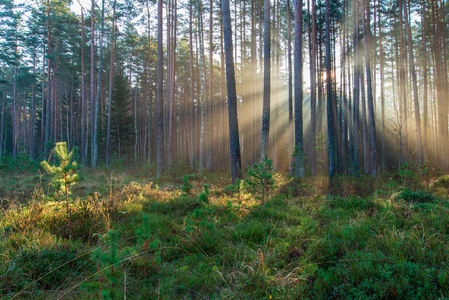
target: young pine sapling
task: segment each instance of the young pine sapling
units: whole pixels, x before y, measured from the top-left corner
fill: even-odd
[[[73,158],[75,147],[69,154],[67,148],[67,142],[57,142],[53,150],[59,161],[59,166],[52,166],[46,161],[42,161],[41,164],[42,168],[47,172],[53,175],[51,183],[56,189],[58,194],[65,195],[67,216],[68,217],[70,216],[69,203],[70,187],[76,184],[80,180],[79,176],[74,172],[78,169],[78,165],[75,161],[71,162],[72,158]]]

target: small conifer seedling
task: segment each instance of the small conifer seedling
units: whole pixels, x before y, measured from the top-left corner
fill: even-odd
[[[78,169],[78,165],[75,161],[71,162],[73,156],[74,148],[69,154],[67,148],[67,142],[59,142],[55,144],[53,151],[59,160],[59,166],[53,166],[49,165],[47,161],[42,161],[41,164],[42,168],[47,172],[53,175],[51,183],[56,189],[58,194],[65,195],[67,216],[68,217],[70,216],[69,203],[70,187],[76,184],[80,180],[79,176],[74,172]]]

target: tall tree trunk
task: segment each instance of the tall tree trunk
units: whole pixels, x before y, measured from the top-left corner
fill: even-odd
[[[45,129],[45,133],[44,152],[48,151],[49,141],[51,140],[50,129],[51,124],[50,123],[50,119],[52,114],[51,111],[51,107],[50,103],[51,97],[51,59],[50,61],[51,53],[51,37],[50,14],[50,0],[47,0],[46,14],[47,20],[46,19],[47,41],[47,91],[46,104]]]
[[[427,37],[426,24],[426,0],[422,0],[422,21],[421,19],[422,26],[422,57],[423,79],[423,105],[424,107],[423,112],[424,116],[423,139],[423,149],[424,163],[426,163],[428,158],[428,122],[429,124],[428,117],[428,90],[427,67],[427,55],[426,50],[427,44],[426,35]]]
[[[205,67],[204,44],[203,34],[202,9],[202,4],[201,0],[198,0],[198,20],[197,24],[198,28],[199,49],[200,55],[199,64],[200,62],[199,71],[199,76],[200,90],[199,94],[200,114],[200,130],[199,153],[199,170],[201,173],[204,169],[204,154],[205,122],[205,84],[206,80],[205,75]]]
[[[98,148],[97,144],[98,126],[98,114],[100,98],[101,88],[101,75],[102,71],[103,49],[104,23],[104,8],[105,0],[102,0],[101,20],[100,39],[99,52],[100,50],[99,57],[98,67],[97,80],[97,84],[95,104],[95,109],[94,113],[95,113],[93,121],[93,127],[94,125],[92,140],[92,154],[91,161],[92,167],[96,167],[97,165]]]
[[[292,69],[292,64],[291,29],[291,15],[290,0],[287,0],[287,58],[288,80],[288,114],[289,112],[288,119],[288,137],[289,147],[288,151],[289,159],[289,174],[294,176],[293,159],[292,154],[294,150],[294,138],[293,115],[293,102]]]
[[[189,0],[189,53],[190,75],[191,84],[190,87],[190,96],[191,100],[190,109],[191,109],[190,114],[190,132],[189,130],[190,138],[190,165],[193,169],[195,165],[195,161],[197,150],[195,142],[195,115],[194,117],[195,111],[195,80],[194,76],[193,53],[193,0]]]
[[[326,76],[327,98],[327,120],[328,142],[328,149],[329,171],[329,175],[331,179],[331,188],[332,186],[332,178],[334,177],[336,170],[335,165],[335,154],[334,131],[333,125],[334,123],[332,109],[332,81],[331,68],[330,29],[330,0],[326,0],[325,24],[326,44]]]
[[[295,177],[304,177],[304,163],[303,156],[304,158],[303,135],[303,118],[302,113],[303,97],[302,58],[302,33],[303,29],[302,20],[302,0],[295,0],[295,38],[294,61],[294,90],[295,112]]]
[[[108,101],[107,121],[106,136],[106,164],[108,168],[110,168],[111,160],[111,134],[112,100],[113,86],[113,82],[115,67],[115,58],[116,44],[115,37],[116,27],[115,23],[116,19],[116,0],[114,0],[113,7],[112,26],[111,45],[110,68],[109,80]],[[150,40],[150,35],[149,38]]]
[[[239,136],[237,112],[237,102],[234,69],[232,38],[231,24],[229,4],[229,0],[222,0],[222,8],[223,20],[226,66],[227,97],[228,101],[229,128],[230,136],[231,169],[233,185],[237,181],[235,180],[243,178],[241,162]]]
[[[208,110],[207,108],[208,113],[207,122],[208,120],[207,128],[208,126],[207,134],[208,140],[206,166],[207,170],[212,170],[213,165],[213,161],[212,156],[214,152],[214,133],[212,121],[213,113],[213,103],[214,99],[213,92],[213,47],[214,49],[213,40],[213,0],[209,0],[209,66],[208,83],[209,89]]]
[[[316,176],[316,137],[317,133],[316,126],[316,100],[317,96],[316,91],[316,74],[317,44],[317,22],[316,7],[315,0],[311,0],[312,2],[312,40],[311,49],[308,50],[311,52],[310,72],[311,88],[311,97],[310,101],[311,109],[311,172],[312,176]]]
[[[270,114],[270,98],[271,82],[270,78],[271,74],[271,48],[270,25],[270,0],[264,0],[264,72],[263,95],[263,105],[262,126],[261,149],[261,160],[268,153],[269,145]]]
[[[87,105],[85,95],[85,81],[84,58],[84,10],[85,9],[81,8],[81,46],[80,44],[81,52],[81,92],[80,90],[81,96],[81,161],[83,166],[87,166],[87,153],[86,149],[87,149],[86,126],[86,121]]]
[[[31,109],[30,113],[29,134],[28,138],[29,142],[29,152],[30,160],[34,160],[34,151],[35,147],[34,142],[34,136],[35,114],[35,108],[36,84],[37,83],[33,82],[32,89]],[[33,75],[36,76],[36,47],[34,44],[33,49]],[[0,137],[0,141],[1,143],[1,139]],[[1,158],[1,153],[0,156]]]
[[[163,49],[162,45],[163,41],[162,14],[162,0],[158,0],[158,42],[157,51],[158,55],[157,66],[157,92],[156,96],[157,108],[157,176],[161,178],[163,168],[164,156],[164,144],[163,109]]]
[[[399,61],[399,79],[398,85],[400,104],[400,123],[404,125],[401,133],[402,137],[403,147],[405,154],[406,159],[408,159],[408,120],[409,114],[407,106],[407,101],[406,84],[407,86],[406,77],[405,62],[406,58],[404,41],[403,34],[403,18],[402,11],[403,0],[399,0],[399,24],[400,38]]]
[[[95,95],[95,0],[91,0],[91,46],[90,53],[91,57],[90,76],[90,89],[91,111],[90,113],[91,117],[91,163],[92,167],[96,167],[93,165],[94,159],[94,143],[93,141],[95,137],[95,132],[94,134],[95,126],[96,106],[95,104],[96,100]]]
[[[385,172],[386,170],[386,152],[385,129],[385,97],[384,74],[384,57],[383,40],[383,36],[381,26],[381,20],[380,7],[378,10],[378,20],[379,44],[380,54],[379,52],[380,69],[381,101],[381,128],[382,132],[381,145],[381,149],[382,171]]]
[[[365,16],[364,0],[362,0],[362,9],[363,27],[364,41],[365,63],[366,72],[367,90],[367,94],[368,108],[370,131],[370,135],[371,155],[370,153],[371,173],[373,178],[377,177],[377,144],[375,122],[374,109],[373,92],[371,78],[370,56],[369,58],[370,52],[368,40],[368,34],[369,30],[367,18]],[[367,153],[364,154],[367,156]]]
[[[420,110],[418,95],[417,79],[415,67],[413,48],[413,43],[411,33],[411,27],[409,21],[408,14],[407,5],[404,1],[403,6],[404,18],[408,43],[409,57],[409,64],[410,72],[412,77],[413,95],[415,110],[415,118],[417,137],[418,164],[421,165],[423,164],[422,141],[421,133]]]
[[[358,0],[353,0],[354,32],[354,75],[353,98],[353,134],[352,132],[353,140],[353,172],[356,177],[359,176],[360,169],[359,164],[359,153],[360,131],[359,127],[360,123],[359,111],[360,95],[360,71],[359,58],[360,54],[359,47],[360,49],[359,36],[359,15]]]
[[[17,63],[14,67],[13,80],[13,97],[12,118],[12,137],[13,141],[12,150],[12,156],[14,159],[17,155],[18,141],[18,130],[17,105]]]

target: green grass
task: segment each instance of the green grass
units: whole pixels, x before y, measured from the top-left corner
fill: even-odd
[[[71,202],[72,214],[67,218],[61,201],[56,200],[44,179],[38,189],[42,192],[32,194],[31,190],[21,198],[7,198],[8,194],[1,195],[3,207],[0,217],[0,297],[7,299],[31,298],[35,299],[62,298],[86,299],[113,298],[144,299],[405,299],[435,299],[449,297],[449,204],[442,189],[445,178],[435,181],[430,191],[413,190],[385,177],[372,184],[367,178],[355,179],[340,176],[333,196],[326,195],[322,177],[294,180],[278,174],[274,176],[278,187],[264,204],[247,191],[231,186],[224,173],[192,176],[192,194],[186,195],[181,192],[182,179],[174,176],[160,180],[133,174],[99,172],[87,175],[74,192],[75,199]],[[198,201],[198,196],[206,182],[211,188],[208,203]],[[19,186],[29,185],[29,177],[19,176]],[[3,183],[8,180],[6,176],[0,178]]]

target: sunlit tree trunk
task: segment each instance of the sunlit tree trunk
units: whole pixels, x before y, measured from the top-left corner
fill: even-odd
[[[149,7],[149,0],[146,3],[147,12],[148,32],[148,118],[147,149],[147,162],[149,165],[153,163],[152,156],[152,147],[153,143],[152,142],[153,120],[152,115],[153,109],[152,100],[153,102],[152,81],[151,69],[152,59],[151,34],[151,19]],[[115,6],[115,0],[114,3]]]
[[[268,153],[269,147],[269,141],[270,119],[270,102],[271,78],[270,80],[271,72],[271,48],[270,25],[270,0],[264,0],[264,72],[263,95],[263,103],[262,126],[261,149],[261,159],[263,159],[264,155]]]
[[[329,174],[331,181],[336,171],[335,164],[336,166],[335,157],[334,129],[333,125],[334,123],[332,109],[332,83],[331,66],[330,27],[330,0],[326,0],[325,24],[326,54],[326,76],[327,98],[327,121],[328,143],[328,154]]]
[[[317,132],[316,125],[317,127],[316,108],[316,101],[317,97],[316,90],[316,70],[317,48],[317,22],[316,7],[315,0],[311,0],[312,4],[312,26],[311,49],[308,50],[311,52],[310,68],[311,92],[311,97],[310,101],[311,109],[311,170],[312,177],[316,175],[316,140]]]
[[[87,161],[86,142],[87,141],[86,134],[86,110],[87,110],[85,94],[85,81],[84,58],[84,10],[85,9],[81,8],[81,64],[81,92],[80,90],[81,96],[81,152],[81,157],[82,165],[86,166]]]
[[[91,113],[90,111],[91,119],[91,163],[92,167],[96,167],[93,165],[94,159],[94,144],[93,140],[95,137],[94,131],[95,117],[96,113],[95,110],[96,106],[95,104],[96,100],[95,95],[95,2],[96,1],[92,0],[91,5],[91,45],[90,52],[91,58],[90,63],[91,61],[90,72],[90,87]]]
[[[156,96],[157,110],[157,167],[157,173],[158,177],[161,177],[162,173],[164,157],[164,143],[163,112],[163,50],[162,45],[163,41],[162,12],[162,0],[158,0],[158,39],[157,52],[158,56],[157,65],[157,92]]]
[[[34,160],[34,152],[35,148],[34,141],[34,136],[35,114],[35,108],[36,88],[36,84],[37,83],[33,82],[32,87],[32,91],[31,108],[29,124],[29,134],[28,138],[29,142],[29,152],[30,160]],[[36,46],[34,43],[33,48],[33,75],[36,76]],[[0,138],[0,144],[1,142],[1,136]],[[73,94],[73,90],[72,88],[72,92]],[[73,105],[70,106],[73,107]],[[0,156],[1,158],[1,153]]]
[[[257,79],[257,50],[256,27],[256,0],[251,0],[251,51],[250,55],[251,65],[251,73],[248,79],[250,80],[251,88],[251,95],[250,99],[251,103],[251,112],[250,116],[251,120],[250,125],[251,130],[250,134],[251,151],[251,159],[250,163],[253,164],[256,162],[257,144],[256,124],[257,114],[257,101],[258,97],[257,95],[259,91],[257,87],[258,82]],[[290,34],[290,30],[288,30],[288,34]],[[287,2],[289,5],[289,0]]]
[[[199,152],[199,170],[201,173],[204,169],[204,152],[205,147],[204,143],[205,135],[205,99],[205,84],[206,80],[205,75],[205,67],[204,44],[203,34],[202,9],[202,4],[201,0],[198,0],[198,20],[197,24],[198,28],[199,52],[200,52],[199,67],[199,82],[200,84],[199,89],[200,119],[200,129]]]
[[[385,129],[385,96],[384,73],[384,59],[383,38],[382,27],[381,29],[380,7],[378,10],[378,21],[379,47],[380,51],[379,55],[380,67],[380,83],[381,87],[380,91],[381,95],[381,129],[382,133],[381,142],[381,153],[382,167],[382,171],[385,172],[386,168],[386,152]]]
[[[12,139],[13,143],[12,148],[12,155],[14,159],[17,155],[18,137],[18,130],[17,105],[17,65],[14,66],[13,81],[13,94],[12,121]]]
[[[415,67],[413,48],[413,43],[411,33],[411,28],[408,17],[408,12],[406,3],[404,1],[403,5],[404,19],[405,23],[409,54],[409,64],[410,72],[412,77],[413,95],[415,110],[415,120],[417,136],[417,141],[418,163],[419,165],[423,165],[422,141],[421,134],[420,107],[419,105],[418,94],[417,79]]]
[[[116,49],[115,42],[116,44],[115,37],[115,31],[116,5],[116,1],[114,0],[113,7],[112,26],[111,45],[110,68],[109,79],[108,102],[107,117],[106,140],[106,164],[109,169],[111,162],[111,125],[112,103],[113,81],[114,76],[115,64],[115,53]]]
[[[423,112],[424,116],[423,139],[423,149],[424,163],[426,163],[428,159],[428,122],[429,124],[428,117],[428,90],[427,67],[427,42],[426,19],[426,0],[422,0],[422,16],[421,20],[422,28],[422,57],[423,79]]]
[[[293,159],[292,154],[294,150],[294,138],[293,115],[293,97],[292,74],[292,60],[291,55],[292,57],[291,36],[291,15],[290,0],[287,0],[287,55],[288,83],[287,81],[288,89],[288,137],[289,147],[288,151],[289,161],[289,174],[294,175]]]
[[[295,159],[295,177],[304,177],[304,163],[303,156],[304,158],[303,135],[303,120],[302,111],[303,99],[302,56],[302,33],[303,29],[302,20],[302,0],[295,0],[295,33],[294,66],[294,85],[295,117],[295,150],[296,154]]]
[[[404,41],[403,32],[403,16],[402,11],[403,0],[399,0],[399,29],[400,35],[399,64],[399,78],[398,87],[400,103],[400,118],[399,123],[403,124],[403,130],[401,133],[402,137],[402,146],[406,159],[408,159],[408,120],[409,114],[407,106],[407,101],[406,84],[407,86],[406,77],[405,62],[406,58]],[[404,162],[400,161],[400,165]]]
[[[213,92],[213,46],[214,48],[213,41],[213,0],[209,0],[209,68],[208,81],[209,89],[208,110],[207,108],[208,114],[208,128],[207,132],[208,140],[207,152],[206,167],[209,171],[212,170],[213,165],[213,161],[212,156],[214,152],[214,128],[212,120],[213,114],[213,103],[214,99]]]
[[[52,113],[50,102],[51,98],[51,59],[50,61],[51,53],[51,37],[50,14],[50,0],[47,0],[46,14],[47,20],[46,19],[47,49],[47,92],[46,103],[45,130],[45,134],[44,151],[48,151],[48,143],[51,139],[50,130],[50,125],[51,127],[50,121]]]
[[[371,145],[370,162],[371,174],[373,178],[377,177],[377,163],[376,159],[377,147],[376,132],[375,123],[374,108],[373,93],[371,77],[370,52],[368,40],[368,31],[369,31],[367,18],[365,16],[364,0],[362,0],[362,11],[363,25],[364,43],[365,65],[366,71],[367,93],[367,99],[369,119],[370,133],[370,147]],[[363,155],[368,156],[368,152]]]
[[[353,172],[355,176],[359,176],[359,153],[360,131],[359,127],[360,121],[359,113],[360,93],[360,80],[359,51],[360,46],[359,39],[359,18],[358,14],[359,10],[358,5],[358,1],[354,0],[353,3],[354,29],[354,69],[354,75],[353,98],[353,134],[352,132],[353,140]]]
[[[193,63],[193,0],[189,0],[189,7],[189,63],[190,69],[189,71],[191,83],[190,90],[190,96],[191,100],[190,107],[190,129],[189,133],[190,141],[190,150],[189,154],[190,166],[193,168],[195,165],[196,150],[195,143],[195,94],[194,66]]]
[[[98,147],[97,143],[98,143],[97,139],[98,131],[98,116],[101,88],[101,75],[102,71],[103,49],[104,23],[104,5],[106,1],[102,0],[101,21],[99,49],[100,53],[99,54],[98,70],[97,77],[97,84],[96,93],[95,106],[93,124],[92,147],[91,145],[92,150],[92,154],[91,161],[92,167],[96,167],[97,165]]]
[[[222,7],[223,21],[226,67],[227,96],[228,102],[229,129],[230,135],[231,170],[232,174],[232,180],[234,184],[237,179],[243,178],[241,164],[239,134],[237,112],[237,101],[235,84],[234,63],[232,53],[233,53],[232,38],[231,24],[229,4],[229,0],[222,0]]]

